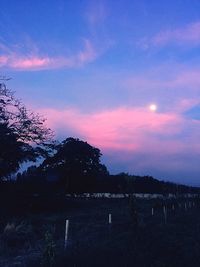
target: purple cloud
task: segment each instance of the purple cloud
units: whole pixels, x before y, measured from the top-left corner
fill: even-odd
[[[97,59],[101,55],[102,51],[97,51],[97,50],[89,39],[83,39],[83,48],[73,54],[66,56],[58,56],[54,57],[46,55],[42,55],[38,51],[38,49],[31,50],[27,52],[19,51],[13,46],[10,48],[4,49],[4,53],[0,57],[0,68],[6,68],[10,69],[27,71],[28,70],[45,70],[49,69],[68,68],[73,68],[80,67],[85,64],[89,63]]]

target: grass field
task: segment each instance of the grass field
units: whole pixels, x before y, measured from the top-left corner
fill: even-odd
[[[40,210],[32,204],[29,210],[21,210],[21,212],[3,212],[0,221],[0,266],[4,267],[23,266],[81,266],[85,267],[90,266],[111,266],[162,267],[191,267],[200,266],[200,209],[198,200],[182,199],[178,201],[168,200],[169,201],[157,200],[137,200],[130,203],[130,199],[66,199],[61,207],[51,205],[51,201],[49,201],[49,207],[48,211]],[[69,226],[68,239],[66,249],[64,247],[65,223],[67,218],[69,221]],[[165,205],[167,210],[167,217],[165,222],[163,210],[163,205]],[[108,213],[112,214],[112,226],[108,222]],[[152,206],[154,209],[154,214],[152,217]]]

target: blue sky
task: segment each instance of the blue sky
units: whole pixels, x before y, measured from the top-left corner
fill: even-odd
[[[130,1],[126,0],[88,1],[27,1],[1,0],[0,21],[0,62],[1,74],[12,78],[7,85],[16,92],[16,96],[22,99],[29,108],[44,115],[47,119],[46,123],[55,131],[56,138],[61,139],[70,136],[78,137],[101,149],[103,155],[102,159],[112,174],[123,171],[141,175],[152,175],[157,178],[194,185],[200,185],[200,142],[200,8],[200,2],[196,0],[156,1]],[[155,104],[157,108],[154,112],[149,108],[151,104]]]

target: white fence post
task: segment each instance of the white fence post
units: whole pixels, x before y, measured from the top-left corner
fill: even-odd
[[[112,216],[113,215],[109,214],[109,225],[113,224],[112,223]]]
[[[163,210],[165,222],[166,225],[167,222],[167,210],[165,206],[163,206]]]
[[[64,247],[66,250],[67,245],[68,235],[69,221],[70,220],[66,220],[65,234],[65,240]]]
[[[151,211],[152,217],[154,214],[154,209],[153,206]]]

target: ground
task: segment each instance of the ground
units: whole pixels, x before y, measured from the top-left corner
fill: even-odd
[[[38,199],[29,203],[28,208],[19,210],[14,209],[9,212],[2,210],[2,215],[0,221],[0,266],[4,267],[49,266],[84,266],[82,267],[109,266],[160,267],[181,267],[200,266],[200,208],[198,199],[194,199],[167,200],[169,201],[157,200],[113,199],[68,199],[62,200],[62,204],[54,202],[50,200],[45,203],[45,199]],[[69,221],[68,241],[64,249],[65,224],[67,218]],[[166,221],[163,212],[163,205],[167,206],[167,216]],[[112,214],[112,225],[109,225],[108,220],[109,213]],[[152,217],[152,206],[154,209],[154,214]]]

